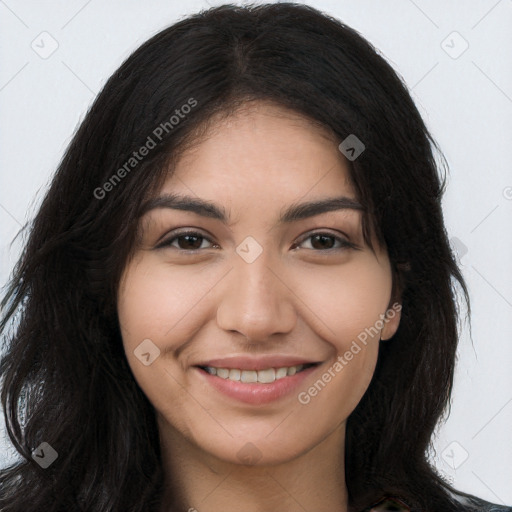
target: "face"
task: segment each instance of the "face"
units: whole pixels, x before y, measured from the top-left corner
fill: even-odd
[[[326,441],[342,442],[345,421],[362,397],[372,378],[377,358],[379,339],[392,337],[398,325],[399,311],[390,309],[392,278],[386,250],[375,245],[375,253],[363,243],[361,213],[343,154],[329,135],[293,113],[265,103],[255,103],[216,125],[211,135],[183,156],[141,218],[141,241],[123,274],[118,294],[118,312],[126,355],[135,379],[154,407],[161,435],[204,455],[232,463],[273,464],[293,459]]]

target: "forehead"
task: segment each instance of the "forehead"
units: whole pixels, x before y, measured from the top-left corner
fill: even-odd
[[[338,149],[336,137],[325,128],[291,110],[265,102],[252,102],[243,106],[228,116],[210,120],[208,131],[191,148],[183,153],[164,182],[161,192],[185,192],[203,196],[225,198],[235,195],[254,202],[264,198],[267,203],[272,197],[279,201],[296,200],[304,196],[335,195],[355,196],[351,183],[348,162]]]

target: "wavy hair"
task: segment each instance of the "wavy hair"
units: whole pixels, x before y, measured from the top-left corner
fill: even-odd
[[[363,233],[368,245],[372,229],[387,249],[392,266],[394,294],[403,306],[400,326],[392,339],[381,344],[376,370],[370,386],[346,424],[346,480],[351,508],[361,511],[385,495],[400,497],[416,512],[449,512],[458,508],[449,496],[454,491],[429,462],[432,436],[450,403],[460,319],[459,289],[470,313],[468,292],[447,237],[440,204],[446,181],[446,162],[417,109],[402,79],[370,43],[347,25],[311,7],[291,2],[262,5],[224,5],[189,16],[158,33],[134,52],[108,80],[75,133],[34,220],[26,228],[28,236],[3,298],[4,315],[0,325],[6,350],[0,365],[1,395],[8,435],[22,459],[0,471],[1,512],[156,511],[162,496],[163,476],[157,426],[153,407],[135,381],[124,354],[115,304],[121,272],[133,254],[141,204],[156,190],[182,153],[199,141],[214,119],[228,117],[247,101],[264,100],[291,109],[330,131],[340,142],[353,133],[366,145],[364,153],[350,164],[350,174],[364,208]],[[44,470],[31,455],[44,441],[56,450],[59,458]],[[149,146],[149,136],[155,145],[142,159],[130,160],[143,145]],[[178,111],[187,113],[174,123]]]

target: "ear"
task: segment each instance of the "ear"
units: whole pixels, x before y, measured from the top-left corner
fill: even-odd
[[[393,337],[397,330],[400,322],[402,306],[400,302],[394,302],[387,310],[383,319],[384,326],[381,331],[381,340],[385,341]]]
[[[396,268],[392,275],[392,284],[391,297],[386,311],[383,320],[384,325],[381,331],[381,340],[384,341],[391,339],[395,334],[400,324],[402,305],[402,295],[404,288],[405,276],[411,269],[410,263],[408,261],[396,263]]]

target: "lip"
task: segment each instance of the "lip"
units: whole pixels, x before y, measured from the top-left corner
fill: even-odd
[[[194,364],[194,366],[210,367],[245,370],[262,370],[270,368],[277,368],[294,366],[304,364],[319,363],[319,361],[305,359],[294,356],[284,355],[266,355],[257,357],[239,356],[234,356],[226,358],[217,358]]]
[[[288,376],[270,383],[245,383],[222,378],[208,373],[200,367],[195,367],[194,370],[198,373],[199,377],[225,396],[240,402],[253,405],[262,405],[271,403],[296,393],[300,385],[314,372],[319,368],[320,362],[314,366],[307,368],[292,376]]]

